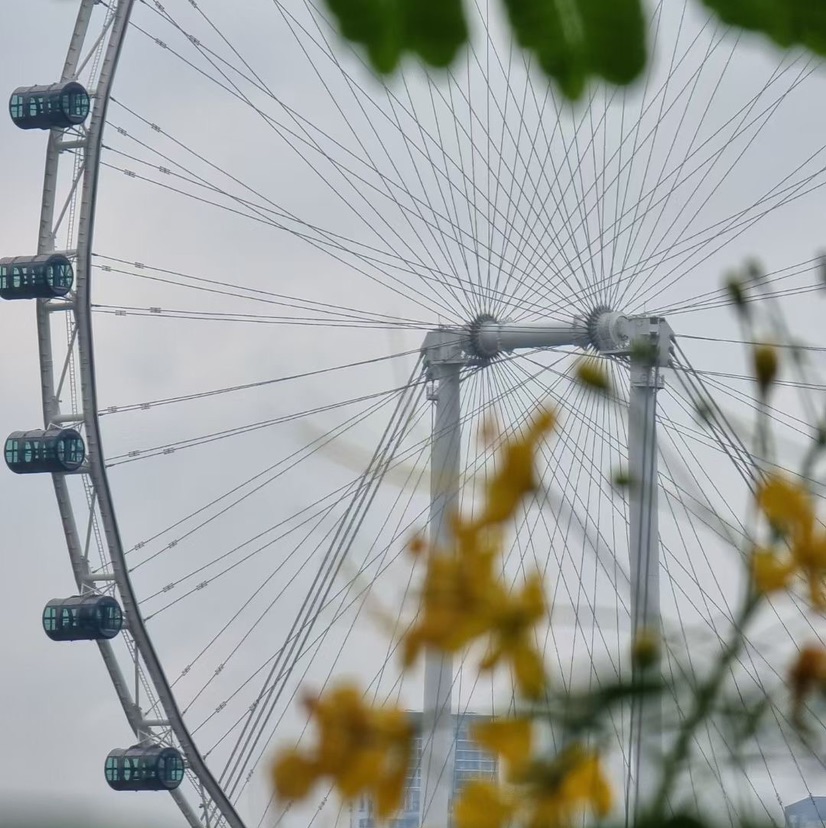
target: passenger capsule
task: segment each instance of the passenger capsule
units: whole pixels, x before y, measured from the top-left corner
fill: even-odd
[[[171,790],[179,787],[184,775],[184,764],[182,756],[176,749],[159,745],[136,745],[126,749],[116,749],[110,752],[106,760],[105,769],[106,781],[113,790],[126,791]]]
[[[79,433],[73,429],[51,428],[47,430],[18,431],[11,434],[5,442],[5,461],[10,470],[18,474],[37,473],[63,473],[76,471],[85,460],[85,445]]]
[[[0,258],[0,298],[11,300],[17,299],[52,298],[63,296],[68,293],[73,284],[74,276],[73,268],[69,260],[63,255],[54,254],[30,257]]]
[[[91,593],[84,595],[49,601],[43,611],[42,622],[44,630],[49,638],[56,641],[93,640],[112,639],[121,631],[123,624],[123,613],[117,601],[111,597]]]
[[[90,110],[90,97],[86,89],[80,84],[74,81],[49,85],[17,88],[12,94],[9,103],[9,110],[13,122],[22,129],[66,129],[85,122]]]

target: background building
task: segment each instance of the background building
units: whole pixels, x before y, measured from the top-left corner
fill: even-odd
[[[470,729],[473,723],[491,718],[474,714],[455,714],[453,718],[456,744],[454,774],[452,789],[452,799],[459,792],[467,781],[478,778],[493,779],[498,778],[498,766],[496,758],[479,748],[470,736]],[[421,714],[412,714],[417,721],[418,731],[414,744],[415,759],[408,780],[407,789],[403,806],[396,818],[386,823],[391,828],[419,828],[419,818],[421,790],[421,772],[420,768],[422,751]],[[354,808],[351,817],[351,828],[377,828],[377,823],[370,800],[366,797],[361,797]]]
[[[812,796],[788,806],[784,809],[786,826],[790,828],[819,828],[826,825],[826,797],[816,797]]]

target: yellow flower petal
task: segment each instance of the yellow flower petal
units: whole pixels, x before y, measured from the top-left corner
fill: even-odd
[[[557,416],[554,410],[548,409],[543,409],[535,417],[531,425],[530,436],[533,442],[537,441],[550,431],[556,427],[557,421]]]
[[[657,631],[651,629],[643,628],[638,632],[633,641],[631,655],[633,664],[638,667],[645,669],[654,666],[659,662],[661,655],[661,638]]]
[[[822,611],[826,610],[826,594],[824,594],[824,576],[822,573],[808,572],[807,582],[809,587],[810,599],[812,604],[817,610]]]
[[[402,806],[408,774],[408,768],[406,764],[400,763],[384,775],[375,785],[375,803],[378,817],[381,821],[393,815]]]
[[[520,798],[527,813],[526,824],[531,828],[569,828],[584,810],[601,817],[607,816],[613,808],[613,793],[603,772],[598,755],[575,745],[553,760],[535,760],[527,768],[523,776],[525,782],[524,793]]]
[[[428,547],[427,541],[421,534],[417,534],[409,541],[407,547],[410,554],[414,557],[420,557],[427,551]]]
[[[752,574],[756,589],[762,594],[766,594],[787,588],[794,574],[794,565],[792,561],[783,561],[773,552],[766,550],[757,550],[753,554],[751,564]]]
[[[548,794],[530,802],[531,806],[531,816],[527,823],[527,828],[567,828],[570,821],[568,809],[556,794]]]
[[[481,747],[501,757],[508,767],[509,776],[517,768],[521,766],[530,759],[532,747],[532,720],[524,718],[514,718],[481,722],[474,725],[471,730],[471,735],[474,741]]]
[[[273,780],[277,796],[287,800],[299,800],[304,798],[308,795],[316,780],[316,771],[315,766],[297,751],[293,750],[281,754],[277,757],[272,770]]]
[[[536,700],[542,697],[546,688],[546,678],[542,656],[532,643],[522,640],[512,651],[512,658],[516,682],[519,691],[527,698]]]
[[[769,345],[759,345],[754,348],[753,355],[753,364],[755,376],[757,378],[761,393],[765,393],[769,386],[773,383],[777,376],[779,363],[776,349]]]
[[[341,684],[320,697],[308,698],[305,703],[319,731],[318,745],[309,753],[291,752],[280,757],[272,770],[277,792],[288,799],[303,798],[317,779],[326,778],[334,783],[345,800],[351,799],[364,792],[375,792],[384,816],[389,816],[399,806],[412,755],[414,728],[407,714],[395,708],[373,709],[366,705],[359,689],[351,684]]]
[[[592,357],[583,359],[577,363],[576,370],[577,379],[584,385],[592,389],[604,393],[611,391],[611,382],[609,376],[602,363],[598,360]]]
[[[501,646],[496,645],[490,647],[479,665],[479,670],[485,672],[491,670],[497,665],[503,656],[503,650]]]
[[[477,780],[471,780],[463,788],[459,799],[456,803],[454,813],[456,828],[503,828],[513,815],[514,807],[507,799],[503,793],[494,783]]]
[[[611,788],[603,773],[599,759],[596,755],[591,754],[586,756],[574,766],[563,782],[561,792],[563,800],[572,805],[587,805],[599,816],[606,816],[611,810],[613,806],[613,798]]]
[[[532,622],[537,622],[545,617],[547,609],[544,587],[542,577],[539,572],[534,572],[526,581],[525,587],[522,593],[521,603],[528,620]]]
[[[758,504],[771,524],[777,531],[797,537],[810,533],[815,517],[811,497],[804,487],[779,475],[772,475],[758,492]]]
[[[381,778],[385,752],[379,745],[372,748],[352,751],[349,761],[334,778],[342,796],[345,800],[352,799],[365,789],[370,787],[377,780]]]

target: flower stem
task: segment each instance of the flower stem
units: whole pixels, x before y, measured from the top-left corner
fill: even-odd
[[[743,607],[733,626],[734,632],[714,670],[705,683],[698,689],[693,709],[683,723],[671,755],[666,759],[662,779],[649,813],[654,820],[658,821],[664,818],[670,795],[678,774],[689,753],[693,738],[698,728],[708,716],[726,678],[729,669],[741,651],[744,640],[744,629],[760,602],[760,596],[750,588]]]

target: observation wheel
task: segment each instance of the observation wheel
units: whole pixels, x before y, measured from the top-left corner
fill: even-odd
[[[690,2],[650,2],[651,72],[632,90],[594,88],[578,108],[562,102],[511,40],[494,4],[469,3],[474,40],[457,67],[436,78],[411,64],[385,86],[373,77],[360,54],[337,40],[322,3],[277,1],[254,9],[212,0],[81,0],[65,63],[40,87],[21,76],[9,106],[16,126],[49,132],[38,245],[0,252],[2,312],[18,321],[35,304],[43,421],[6,423],[7,504],[42,499],[50,476],[75,580],[61,596],[44,595],[43,627],[51,639],[94,640],[132,733],[100,760],[101,776],[88,782],[121,790],[169,791],[190,826],[373,825],[367,802],[343,807],[323,789],[311,805],[282,809],[272,800],[267,772],[274,745],[305,737],[300,687],[321,690],[337,675],[357,676],[373,699],[436,712],[436,733],[421,730],[423,760],[397,828],[418,826],[420,810],[446,808],[456,786],[491,767],[466,743],[462,721],[512,709],[506,675],[479,676],[473,659],[449,665],[450,682],[425,697],[426,670],[402,674],[396,643],[414,613],[421,570],[404,552],[416,531],[439,537],[445,513],[430,489],[433,466],[451,465],[459,507],[472,514],[503,442],[523,432],[537,407],[550,403],[560,412],[560,433],[541,450],[544,494],[526,507],[509,542],[504,571],[516,581],[538,567],[550,588],[554,619],[541,641],[553,679],[566,688],[629,676],[631,631],[644,619],[662,616],[665,673],[677,681],[720,652],[743,567],[724,539],[744,537],[743,514],[762,458],[752,444],[755,407],[742,332],[721,275],[757,255],[765,273],[753,301],[793,324],[792,337],[809,342],[807,374],[786,373],[767,413],[781,465],[796,469],[817,418],[822,349],[815,307],[826,162],[826,116],[813,105],[826,81],[808,55],[778,53],[728,31]],[[817,791],[821,762],[794,754],[781,710],[778,743],[757,746],[748,789],[731,792],[723,732],[701,732],[687,783],[733,819],[748,799],[773,819],[788,802]],[[796,641],[821,637],[803,607],[789,601],[770,606],[731,674],[732,687],[749,699],[776,688]],[[633,763],[637,722],[618,715],[608,762],[621,779]],[[605,365],[613,393],[599,397],[576,381],[575,366],[584,353]],[[657,502],[641,503],[614,483],[629,465],[656,484]],[[649,364],[635,364],[632,344],[642,338],[657,345]],[[641,568],[659,606],[638,598]],[[491,421],[499,430],[487,443],[478,438]]]

